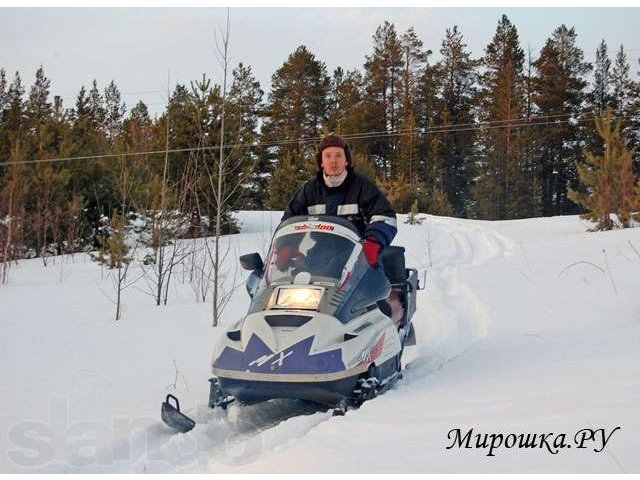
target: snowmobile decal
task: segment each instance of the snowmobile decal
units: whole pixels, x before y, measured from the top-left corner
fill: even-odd
[[[310,229],[315,230],[327,231],[331,231],[335,230],[335,226],[329,224],[317,223],[312,224],[308,223],[303,223],[305,224],[295,225],[294,228],[295,231],[305,231]]]
[[[312,354],[310,352],[314,337],[311,336],[279,352],[272,351],[257,335],[253,334],[250,339],[244,352],[231,348],[227,346],[213,364],[215,369],[237,370],[255,373],[272,373],[276,371],[282,374],[309,374],[330,373],[342,371],[346,368],[342,360],[340,349]]]
[[[382,353],[384,342],[385,334],[383,331],[380,337],[372,348],[365,349],[360,356],[360,359],[357,366],[365,364],[373,363],[380,355]]]
[[[352,274],[350,271],[346,271],[343,275],[344,280],[342,280],[337,290],[343,292],[341,291],[349,290],[351,287],[351,282]]]

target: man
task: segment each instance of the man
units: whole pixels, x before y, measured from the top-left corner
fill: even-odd
[[[333,215],[342,217],[352,222],[358,230],[363,240],[363,249],[368,262],[372,266],[377,266],[380,251],[391,243],[397,232],[396,214],[390,203],[376,186],[366,178],[356,173],[353,168],[351,154],[348,146],[340,136],[331,133],[320,141],[316,155],[316,160],[319,170],[317,176],[306,182],[296,193],[287,206],[282,220],[297,215]]]

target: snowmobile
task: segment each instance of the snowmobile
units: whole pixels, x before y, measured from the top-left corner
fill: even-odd
[[[214,351],[208,405],[212,408],[225,408],[232,402],[250,404],[284,398],[313,402],[334,408],[334,414],[340,415],[385,391],[401,377],[401,360],[405,346],[415,344],[415,335],[411,320],[416,309],[416,292],[419,288],[417,270],[405,268],[404,248],[395,246],[386,247],[380,258],[383,268],[371,267],[365,258],[359,233],[349,221],[334,216],[297,216],[282,222],[276,229],[265,263],[257,252],[239,257],[241,266],[251,272],[245,284],[251,301],[247,315],[228,327]],[[181,411],[177,398],[169,394],[162,404],[162,420],[173,429],[182,432],[190,431],[196,423]]]

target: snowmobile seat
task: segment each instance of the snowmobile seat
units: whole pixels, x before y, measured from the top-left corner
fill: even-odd
[[[391,308],[391,318],[397,325],[401,325],[405,320],[407,308],[407,272],[405,267],[404,248],[399,246],[389,246],[384,249],[380,258],[384,272],[388,279],[391,285],[391,292],[387,301]]]
[[[397,285],[404,285],[407,279],[404,254],[405,250],[404,247],[396,246],[387,246],[382,252],[380,258],[385,274],[392,286]]]

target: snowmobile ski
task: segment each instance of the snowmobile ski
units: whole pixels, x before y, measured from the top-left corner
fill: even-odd
[[[168,394],[165,400],[162,404],[161,415],[163,422],[171,428],[179,432],[185,433],[195,428],[196,422],[181,412],[179,402],[177,398],[171,394]],[[171,399],[175,402],[175,406],[171,403]]]

